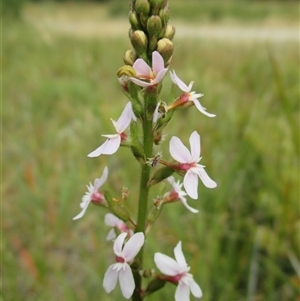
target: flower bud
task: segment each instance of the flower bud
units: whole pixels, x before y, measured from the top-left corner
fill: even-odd
[[[171,57],[173,53],[173,44],[169,39],[165,38],[161,39],[160,39],[157,44],[157,50],[161,55],[163,58],[165,63],[167,63]]]
[[[166,282],[167,281],[157,278],[156,278],[152,280],[148,285],[145,292],[146,294],[150,294],[164,287],[164,286]]]
[[[152,15],[147,21],[147,30],[150,36],[158,36],[162,28],[162,23],[160,17],[156,15]]]
[[[156,36],[152,36],[151,38],[150,36],[149,44],[148,49],[149,47],[149,51],[152,52],[155,50],[156,50],[157,44],[157,38]]]
[[[169,167],[163,167],[158,170],[157,170],[151,179],[149,180],[148,185],[149,186],[155,185],[156,184],[164,180],[173,174],[174,170],[173,168]]]
[[[133,77],[136,76],[136,73],[132,66],[127,65],[123,65],[125,66],[120,67],[117,72],[117,74],[118,78],[119,78],[123,76]]]
[[[174,38],[175,32],[175,27],[169,24],[167,24],[164,36],[164,38],[166,38],[170,40],[172,40]]]
[[[148,0],[136,0],[135,5],[135,10],[138,15],[141,14],[145,15],[145,16],[149,14],[150,10],[150,4]]]
[[[132,66],[137,58],[137,56],[135,52],[136,51],[131,50],[127,50],[124,55],[123,60],[126,65],[128,65]]]
[[[161,19],[163,26],[167,24],[170,18],[170,12],[168,4],[167,6],[160,10],[159,12],[159,16]]]
[[[135,50],[138,55],[141,55],[145,53],[147,48],[148,41],[147,37],[144,32],[140,30],[135,30],[131,35],[130,40],[131,38],[131,43]]]
[[[136,12],[132,11],[130,11],[129,14],[129,20],[131,27],[135,30],[139,29],[140,27],[140,23],[137,16]]]
[[[151,7],[156,7],[156,6],[160,8],[162,7],[165,1],[166,0],[149,0]]]

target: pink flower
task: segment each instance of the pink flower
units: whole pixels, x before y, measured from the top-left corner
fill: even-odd
[[[118,280],[120,285],[123,296],[127,299],[131,297],[135,288],[135,282],[133,276],[132,271],[128,263],[131,262],[140,250],[144,243],[145,238],[143,233],[139,232],[134,234],[125,244],[123,248],[124,240],[128,233],[121,233],[116,239],[114,243],[113,249],[116,256],[116,263],[109,266],[105,274],[103,282],[103,286],[106,292],[109,293],[114,289],[116,285]]]
[[[99,147],[88,155],[88,157],[95,157],[99,156],[103,154],[108,155],[114,154],[117,151],[121,144],[121,141],[125,140],[127,136],[124,132],[131,122],[131,120],[137,121],[136,120],[136,118],[132,110],[132,107],[131,102],[128,102],[123,111],[117,122],[115,122],[112,118],[111,120],[115,128],[117,133],[109,135],[110,134],[102,135],[103,136],[109,138]]]
[[[178,181],[176,182],[173,176],[169,176],[171,177],[167,178],[168,182],[172,185],[173,189],[165,194],[163,198],[167,202],[169,202],[174,201],[178,199],[182,202],[185,207],[193,213],[197,213],[199,211],[189,206],[185,197],[188,194],[183,190],[181,189],[183,185],[184,184],[179,182],[181,181]]]
[[[105,224],[109,226],[114,227],[109,232],[106,239],[108,240],[112,240],[113,239],[117,236],[114,228],[117,228],[122,234],[122,232],[126,232],[130,237],[133,235],[133,231],[130,229],[126,223],[111,213],[107,213],[105,216]]]
[[[84,215],[87,208],[91,201],[98,202],[102,204],[106,201],[105,200],[104,195],[100,192],[98,191],[101,186],[103,185],[107,178],[108,174],[108,169],[109,168],[105,167],[102,175],[101,178],[96,178],[93,186],[90,182],[87,186],[88,191],[86,193],[82,198],[82,202],[81,202],[80,206],[82,210],[78,215],[73,218],[73,220],[76,220],[80,218]]]
[[[168,107],[168,109],[174,108],[178,106],[184,106],[182,105],[189,103],[187,102],[192,102],[200,112],[209,117],[214,117],[217,115],[208,113],[205,108],[201,105],[198,99],[198,98],[204,96],[201,93],[197,94],[193,91],[191,92],[192,87],[194,82],[193,81],[187,86],[176,74],[174,70],[173,73],[171,71],[170,74],[171,78],[174,83],[184,92],[175,102]]]
[[[133,65],[133,67],[136,73],[136,77],[130,77],[129,79],[134,83],[139,86],[144,87],[148,87],[156,85],[161,82],[163,78],[168,70],[169,69],[164,67],[164,61],[162,57],[159,52],[155,51],[152,54],[152,70],[150,67],[143,59],[137,59]]]
[[[200,178],[205,186],[209,188],[215,188],[217,185],[208,175],[205,170],[203,165],[197,164],[201,159],[200,154],[200,135],[195,130],[191,135],[189,141],[190,143],[191,153],[187,148],[181,141],[178,137],[172,137],[170,141],[169,148],[170,153],[173,158],[181,164],[176,167],[180,170],[186,171],[184,178],[184,187],[187,193],[191,198],[196,199],[198,198],[198,194],[197,190],[198,186],[198,177]]]
[[[175,294],[175,301],[190,301],[190,291],[195,297],[200,298],[202,297],[202,292],[198,284],[194,280],[192,274],[188,273],[190,269],[186,262],[184,255],[182,251],[181,242],[179,242],[174,250],[175,260],[172,258],[161,253],[155,253],[154,261],[157,267],[162,274],[169,276],[167,280],[173,283],[178,284]]]

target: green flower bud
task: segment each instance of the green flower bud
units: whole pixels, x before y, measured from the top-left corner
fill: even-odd
[[[149,51],[152,52],[155,50],[156,50],[157,44],[157,38],[156,36],[152,36],[151,38],[150,36],[149,44],[148,49],[149,47]]]
[[[135,51],[131,50],[127,50],[124,55],[123,60],[126,65],[128,65],[132,66],[137,58],[137,55]]]
[[[164,286],[166,282],[166,281],[163,280],[158,278],[156,278],[149,283],[145,292],[145,294],[150,294],[164,287]]]
[[[136,76],[136,72],[135,71],[132,67],[132,66],[125,65],[121,67],[120,67],[117,72],[117,74],[118,78],[119,78],[125,75],[125,76],[132,77]]]
[[[166,38],[170,40],[172,40],[174,38],[175,32],[175,27],[169,24],[166,27],[166,29],[164,34],[164,38]]]
[[[159,203],[157,207],[157,205],[153,205],[148,214],[146,223],[147,225],[146,230],[147,228],[147,233],[151,228],[152,226],[159,216],[161,214],[163,205],[161,203],[159,206]]]
[[[152,15],[147,21],[147,30],[150,36],[154,36],[154,35],[158,36],[162,28],[162,23],[160,17],[156,15]]]
[[[135,5],[135,10],[138,15],[140,14],[147,15],[149,14],[150,10],[150,4],[148,0],[136,0]]]
[[[157,50],[161,55],[163,58],[165,63],[167,63],[171,57],[173,53],[173,44],[169,39],[165,38],[161,39],[160,39],[157,44]]]
[[[168,4],[167,6],[160,10],[159,12],[159,16],[161,19],[163,26],[166,25],[167,25],[168,22],[170,18],[170,12]]]
[[[140,23],[137,16],[136,12],[132,11],[130,11],[129,14],[129,21],[131,25],[131,27],[135,30],[136,30],[140,28]]]
[[[147,37],[144,32],[140,30],[137,30],[133,32],[130,38],[132,46],[133,46],[135,50],[138,55],[142,55],[146,52],[148,41]]]
[[[173,174],[174,170],[173,168],[169,167],[163,167],[158,170],[157,170],[151,179],[149,180],[148,185],[149,186],[155,185],[156,184],[164,180]]]
[[[160,8],[162,7],[165,1],[166,0],[149,0],[151,7],[155,7],[156,6]]]

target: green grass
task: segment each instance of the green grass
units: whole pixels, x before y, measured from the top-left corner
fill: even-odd
[[[146,259],[147,267],[153,268],[153,254],[158,251],[171,255],[178,240],[182,240],[185,253],[195,278],[204,292],[203,301],[262,301],[292,301],[299,297],[299,280],[294,258],[299,261],[299,104],[299,84],[298,43],[294,42],[284,43],[234,43],[217,41],[176,39],[173,67],[184,81],[195,80],[194,89],[205,94],[201,101],[208,111],[218,114],[214,120],[203,116],[193,108],[177,114],[167,128],[168,137],[163,147],[165,160],[169,159],[168,142],[172,135],[178,135],[186,144],[191,131],[196,130],[201,134],[203,163],[209,174],[219,184],[215,190],[209,190],[200,185],[198,201],[188,201],[201,212],[193,216],[178,203],[166,208],[148,236],[146,250],[149,255]],[[108,295],[103,291],[102,282],[104,272],[114,259],[111,253],[111,245],[104,240],[109,229],[103,222],[105,212],[94,206],[89,207],[84,217],[78,221],[71,220],[80,211],[79,204],[87,183],[100,176],[105,165],[111,172],[106,187],[118,195],[123,184],[129,187],[131,194],[131,208],[134,213],[138,175],[132,172],[138,166],[126,149],[120,149],[116,155],[90,159],[86,155],[102,143],[101,133],[110,133],[112,126],[109,118],[117,118],[127,101],[117,82],[116,72],[122,64],[122,57],[129,44],[126,39],[81,39],[74,37],[41,34],[25,22],[4,23],[3,50],[2,111],[3,127],[2,232],[2,259],[3,263],[2,300],[102,300],[121,300],[119,289]],[[175,288],[168,283],[166,287],[147,300],[172,300]],[[168,88],[171,82],[167,77],[162,98],[168,101]],[[154,187],[152,197],[158,195]],[[162,184],[157,189],[164,192]]]

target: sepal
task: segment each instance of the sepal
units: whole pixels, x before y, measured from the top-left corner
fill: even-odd
[[[170,176],[174,173],[174,169],[171,167],[166,166],[159,169],[154,173],[153,177],[149,180],[148,185],[148,186],[152,186],[164,180]]]

